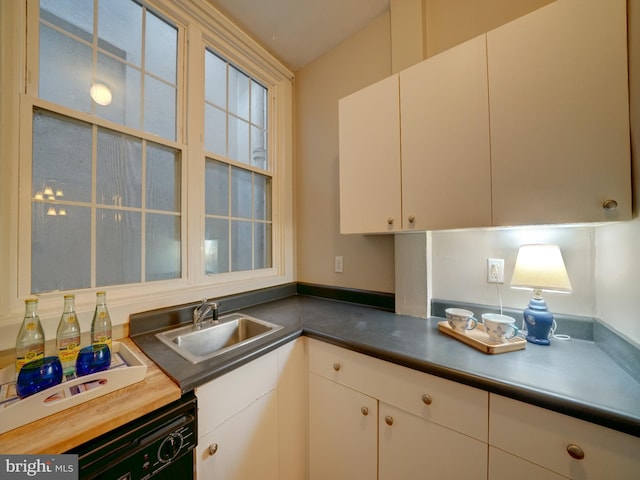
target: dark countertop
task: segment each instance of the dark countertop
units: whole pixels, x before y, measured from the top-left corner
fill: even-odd
[[[307,296],[296,295],[240,310],[246,314],[285,326],[276,336],[247,348],[194,365],[185,360],[155,339],[154,332],[131,335],[134,342],[186,392],[303,334],[358,352],[572,416],[640,437],[640,384],[613,361],[595,342],[585,340],[553,341],[551,346],[527,345],[524,350],[493,355],[484,354],[438,331],[438,317],[423,319],[396,314],[364,306]]]

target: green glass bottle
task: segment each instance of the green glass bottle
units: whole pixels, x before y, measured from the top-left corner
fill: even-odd
[[[57,330],[56,343],[58,354],[63,370],[63,375],[66,377],[75,375],[75,365],[81,343],[81,332],[80,327],[75,310],[75,295],[69,294],[64,296],[64,306],[62,315]]]
[[[106,303],[106,292],[102,291],[96,292],[96,306],[92,322],[91,331],[91,337],[92,345],[101,344],[107,344],[111,350],[112,342],[112,326],[110,317]]]
[[[45,348],[45,338],[43,329],[38,314],[38,300],[34,298],[25,299],[25,313],[23,321],[16,340],[16,379],[20,370],[25,363],[44,358]]]

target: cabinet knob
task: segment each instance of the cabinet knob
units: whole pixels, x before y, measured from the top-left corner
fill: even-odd
[[[218,451],[218,444],[214,444],[216,443],[209,445],[208,449],[207,450],[209,455],[212,456]]]
[[[387,220],[388,225],[393,225],[394,221],[395,220],[391,217],[390,216]]]
[[[410,223],[414,223],[415,221],[415,216],[412,215],[408,217],[409,224]]]
[[[363,416],[367,416],[369,413],[368,407],[364,406],[362,407],[361,408],[361,412]]]
[[[336,372],[340,371],[341,367],[341,364],[337,362],[333,364],[333,368]]]
[[[583,449],[577,445],[573,444],[569,444],[567,447],[567,451],[569,455],[573,458],[577,460],[581,460],[584,459],[585,455]]]
[[[393,417],[389,416],[385,416],[385,423],[390,426],[393,425]]]
[[[426,405],[430,405],[432,404],[432,400],[431,396],[427,394],[423,394],[421,398],[422,398],[422,402]]]
[[[614,199],[610,199],[604,201],[602,206],[605,211],[609,211],[616,210],[618,205],[617,201],[613,200]]]

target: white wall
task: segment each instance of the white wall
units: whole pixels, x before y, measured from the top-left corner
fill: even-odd
[[[530,291],[513,289],[509,287],[519,246],[528,243],[552,243],[560,246],[573,290],[573,294],[544,294],[545,299],[551,312],[590,316],[596,314],[594,273],[595,269],[595,233],[593,227],[567,227],[525,228],[507,229],[477,229],[461,231],[431,232],[432,248],[431,268],[432,274],[432,297],[436,298],[492,305],[499,305],[499,293],[502,297],[503,307],[524,308],[532,296]],[[500,286],[500,294],[495,284],[487,284],[487,258],[503,258],[505,262],[505,283]]]

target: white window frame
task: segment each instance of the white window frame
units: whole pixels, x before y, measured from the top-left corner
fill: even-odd
[[[185,303],[289,283],[294,280],[293,188],[292,155],[292,73],[205,1],[185,0],[178,5],[171,0],[150,0],[143,2],[156,13],[165,17],[179,28],[179,57],[190,70],[177,72],[182,86],[178,93],[177,141],[158,142],[179,149],[182,155],[182,279],[107,287],[109,307],[114,325],[126,325],[130,313]],[[269,129],[268,147],[272,179],[273,267],[267,269],[211,275],[204,274],[204,155],[203,144],[204,112],[204,50],[206,46],[214,50],[261,82],[268,89]],[[0,264],[6,265],[0,285],[0,350],[12,346],[23,312],[25,298],[30,296],[30,240],[31,228],[31,144],[32,114],[34,106],[64,114],[65,109],[42,100],[33,95],[37,74],[37,57],[33,66],[27,52],[37,45],[37,20],[31,20],[39,5],[36,0],[13,0],[0,3],[0,42],[10,47],[2,51],[0,78],[0,144],[2,161],[0,168],[0,229],[8,234],[0,235]],[[40,294],[40,312],[48,339],[53,338],[62,306],[62,292]],[[95,288],[77,292],[77,309],[85,332],[90,318],[86,318],[95,305]],[[110,123],[99,118],[74,112],[73,117],[109,128]],[[157,142],[158,138],[135,131],[134,136]]]

